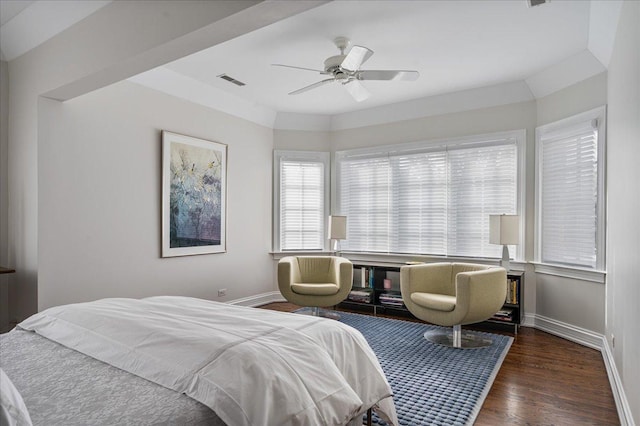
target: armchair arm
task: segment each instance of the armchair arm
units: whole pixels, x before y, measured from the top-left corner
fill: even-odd
[[[291,286],[292,283],[300,281],[300,273],[298,263],[296,258],[292,256],[288,256],[281,259],[278,264],[277,274],[278,278],[278,286],[281,293],[287,298],[290,293],[292,293]]]
[[[335,281],[339,288],[338,294],[342,296],[340,297],[346,298],[352,288],[353,282],[353,265],[351,261],[345,258],[340,257],[336,257],[334,260],[334,272],[336,275],[336,281]]]
[[[341,287],[345,284],[351,286],[353,279],[353,265],[351,261],[345,258],[340,257],[336,257],[334,260],[334,269],[336,284]]]
[[[476,271],[464,272],[458,273],[456,277],[456,309],[460,308],[462,311],[467,312],[463,320],[463,324],[473,323],[483,321],[489,318],[501,308],[505,301],[507,289],[507,281],[506,270],[500,267]]]

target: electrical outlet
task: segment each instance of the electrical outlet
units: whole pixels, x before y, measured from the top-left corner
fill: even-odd
[[[218,292],[218,297],[221,297],[226,296],[227,291],[226,287],[225,289],[219,289]]]

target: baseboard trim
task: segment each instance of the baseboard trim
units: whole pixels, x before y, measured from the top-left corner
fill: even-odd
[[[274,302],[282,302],[286,301],[283,297],[279,291],[274,291],[237,299],[227,302],[227,303],[235,305],[254,307],[263,305]]]
[[[535,315],[527,314],[525,312],[524,319],[521,324],[521,326],[535,328]]]
[[[603,337],[602,352],[604,363],[610,383],[620,421],[621,426],[631,426],[635,425],[632,414],[629,402],[626,397],[620,376],[616,367],[612,351],[610,347],[607,339]]]
[[[593,332],[589,330],[539,315],[535,315],[534,322],[534,327],[541,330],[580,344],[595,349],[602,350],[603,335]]]
[[[535,328],[557,336],[600,351],[602,355],[608,377],[619,417],[622,426],[631,426],[635,425],[627,398],[622,385],[622,381],[617,370],[611,349],[607,340],[603,335],[559,321],[539,315],[534,315]]]

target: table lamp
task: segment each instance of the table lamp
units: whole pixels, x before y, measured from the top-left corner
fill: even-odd
[[[333,240],[333,251],[337,253],[339,246],[339,240],[346,239],[346,224],[347,216],[329,216],[328,223],[328,239]]]
[[[503,249],[502,256],[501,265],[509,272],[509,254],[508,245],[519,244],[519,216],[502,214],[503,215],[490,215],[490,243],[503,245]]]

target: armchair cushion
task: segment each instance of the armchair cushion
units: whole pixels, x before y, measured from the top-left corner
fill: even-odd
[[[337,294],[340,288],[336,284],[330,283],[316,283],[312,284],[296,283],[291,283],[291,290],[297,294],[306,295],[332,295]]]
[[[456,298],[453,296],[443,295],[441,294],[425,293],[416,292],[411,294],[410,297],[413,302],[422,307],[439,311],[448,312],[453,311],[456,305]]]

